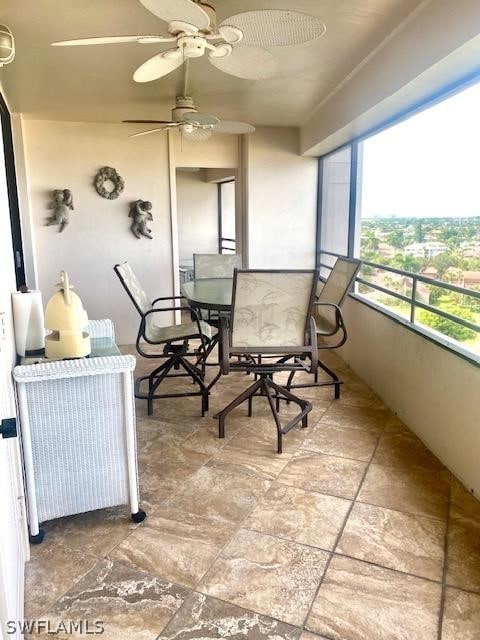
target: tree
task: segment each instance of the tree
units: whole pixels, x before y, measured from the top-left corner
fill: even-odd
[[[418,315],[419,322],[441,333],[458,341],[474,340],[477,336],[477,332],[471,329],[434,313],[425,310],[421,310]],[[474,323],[476,318],[473,313],[464,307],[450,303],[443,306],[442,310]]]
[[[401,249],[407,244],[404,231],[398,228],[391,231],[386,237],[387,242],[393,247]]]
[[[414,236],[415,242],[419,243],[424,242],[425,238],[425,234],[423,230],[423,226],[422,221],[421,219],[416,221],[414,229]]]
[[[392,260],[392,265],[399,269],[412,272],[417,273],[419,272],[423,265],[422,259],[413,256],[409,254],[396,254]]]

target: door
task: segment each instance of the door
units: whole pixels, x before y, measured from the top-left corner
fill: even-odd
[[[28,555],[28,539],[27,535],[23,483],[20,460],[18,437],[3,438],[0,434],[0,638],[22,638],[15,621],[23,620],[24,572],[24,565]],[[14,362],[15,352],[10,294],[16,287],[16,274],[12,236],[11,209],[7,183],[4,147],[1,142],[6,137],[1,135],[0,140],[0,340],[0,420],[16,417],[11,371]]]

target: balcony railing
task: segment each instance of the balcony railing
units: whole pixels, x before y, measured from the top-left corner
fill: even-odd
[[[357,285],[353,295],[383,311],[399,318],[413,327],[421,329],[442,344],[446,343],[456,351],[467,352],[476,362],[480,362],[480,348],[477,354],[459,341],[438,330],[432,329],[418,320],[417,310],[420,309],[455,323],[480,335],[480,325],[446,310],[419,299],[420,290],[422,286],[430,293],[434,290],[455,293],[480,303],[480,292],[448,283],[416,273],[362,259],[362,268],[356,280]],[[403,279],[403,293],[379,283],[369,277],[378,276],[380,272],[390,273]],[[373,298],[361,291],[361,286],[393,298],[407,307],[407,313],[396,312],[394,305],[389,305]],[[321,259],[323,255],[332,258],[341,257],[341,254],[321,250],[319,266],[324,269],[331,270],[334,260],[329,264]]]
[[[236,240],[234,239],[221,237],[219,243],[219,251],[221,254],[230,252],[235,253],[236,251]]]

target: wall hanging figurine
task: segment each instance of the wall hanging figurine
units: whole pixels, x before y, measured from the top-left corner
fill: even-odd
[[[69,222],[69,216],[70,210],[74,210],[72,192],[68,189],[57,189],[52,192],[53,201],[47,208],[53,209],[53,213],[47,219],[46,226],[59,225],[59,232],[62,232]]]
[[[123,191],[125,186],[125,181],[117,172],[114,168],[105,166],[101,168],[96,174],[94,184],[98,194],[104,198],[112,200],[118,198]],[[111,189],[107,189],[105,185],[109,183],[114,187]]]
[[[152,203],[148,201],[144,201],[140,199],[131,204],[130,208],[129,217],[132,218],[132,223],[130,228],[133,234],[139,239],[143,236],[152,239],[151,230],[147,227],[147,222],[154,220],[151,212],[152,208]]]

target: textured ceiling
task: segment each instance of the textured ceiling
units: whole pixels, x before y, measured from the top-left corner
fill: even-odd
[[[0,21],[10,26],[16,38],[17,54],[14,63],[0,70],[0,78],[13,110],[31,118],[59,120],[114,122],[129,118],[168,118],[176,94],[181,92],[182,80],[181,69],[158,81],[140,85],[131,80],[134,70],[149,57],[170,46],[149,44],[125,44],[75,48],[50,48],[51,41],[105,35],[124,35],[165,32],[165,24],[149,12],[136,0],[1,0]],[[239,119],[259,125],[300,125],[320,102],[400,23],[420,4],[420,0],[277,0],[213,0],[219,22],[233,14],[262,8],[293,9],[320,17],[327,27],[326,35],[310,44],[270,49],[280,60],[280,70],[275,78],[257,81],[241,80],[223,73],[203,59],[191,60],[190,92],[200,109],[226,119]]]

